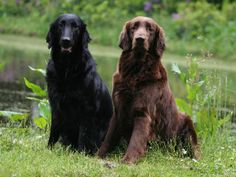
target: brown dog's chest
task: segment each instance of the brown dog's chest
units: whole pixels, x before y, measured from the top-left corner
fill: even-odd
[[[163,79],[163,82],[166,78],[166,73],[164,68],[160,62],[160,61],[155,60],[150,56],[148,54],[141,58],[134,58],[134,56],[126,57],[128,58],[122,58],[121,56],[119,67],[119,72],[121,81],[130,89],[133,91],[142,87],[150,83],[158,82],[162,82]]]

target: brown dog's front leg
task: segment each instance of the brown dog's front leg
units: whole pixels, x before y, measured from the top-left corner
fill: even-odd
[[[136,117],[134,121],[134,125],[132,135],[129,143],[128,148],[125,155],[122,160],[123,162],[128,163],[135,163],[138,159],[140,157],[144,155],[146,151],[146,148],[148,140],[149,140],[151,120],[150,116],[145,116],[143,117]]]

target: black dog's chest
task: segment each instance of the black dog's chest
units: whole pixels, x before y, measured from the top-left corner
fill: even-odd
[[[80,104],[82,101],[83,105],[88,99],[89,101],[89,95],[86,94],[86,86],[82,83],[77,82],[77,83],[72,84],[65,82],[61,83],[60,81],[57,85],[58,93],[59,93],[61,97],[63,97],[62,101],[65,103],[70,102],[70,103],[72,102],[76,103],[76,105]],[[73,106],[72,104],[71,106]]]

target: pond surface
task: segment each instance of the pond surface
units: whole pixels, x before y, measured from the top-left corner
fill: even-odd
[[[25,87],[23,79],[25,77],[29,80],[40,85],[44,88],[45,82],[44,77],[39,73],[31,71],[28,66],[31,66],[35,68],[45,68],[47,61],[49,57],[49,49],[48,52],[27,51],[15,49],[11,49],[7,47],[0,47],[0,99],[0,110],[10,110],[15,111],[26,112],[30,111],[32,106],[30,101],[26,99],[26,95],[30,94],[29,90]],[[112,75],[116,69],[117,59],[113,58],[99,56],[95,56],[97,65],[98,72],[102,75],[101,76],[111,90],[112,82]],[[221,76],[227,76],[228,78],[227,90],[228,94],[227,106],[231,109],[235,109],[236,99],[236,73],[233,72],[219,71]],[[184,86],[179,79],[175,76],[171,70],[170,64],[165,64],[168,71],[168,75],[171,87],[176,97],[181,97],[185,96]]]

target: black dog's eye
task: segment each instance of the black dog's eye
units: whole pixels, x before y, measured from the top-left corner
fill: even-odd
[[[59,27],[64,27],[65,23],[65,21],[61,21],[60,23],[59,21]]]
[[[75,28],[79,28],[79,24],[78,26],[74,21],[72,24],[71,22],[71,26]]]
[[[63,23],[59,23],[59,27],[63,28],[62,27],[65,25]]]

